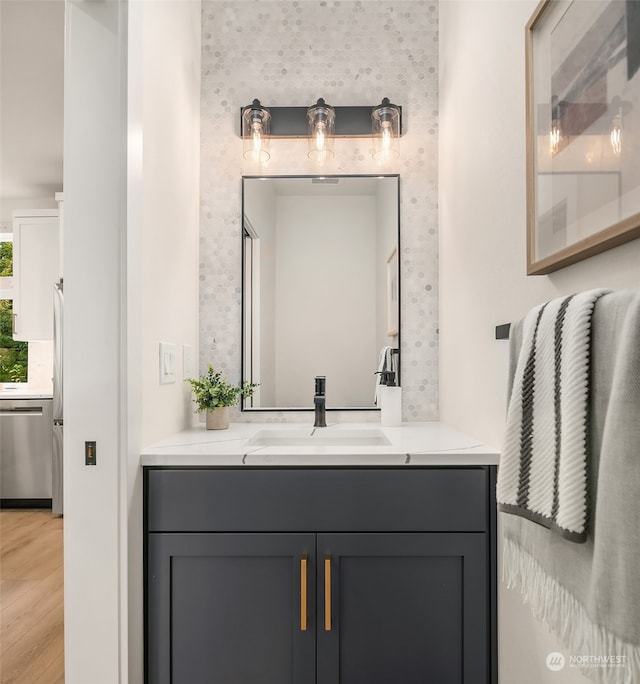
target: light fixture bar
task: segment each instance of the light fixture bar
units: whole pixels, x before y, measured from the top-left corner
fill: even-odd
[[[309,134],[307,115],[308,106],[296,107],[268,107],[271,116],[270,121],[270,139],[296,138],[307,138]],[[345,138],[351,137],[356,138],[370,138],[372,133],[371,128],[371,113],[375,105],[369,106],[334,106],[335,114],[335,126],[334,137]],[[403,135],[402,120],[402,108],[398,106],[400,120],[399,124],[400,134]],[[242,121],[239,129],[242,131]]]

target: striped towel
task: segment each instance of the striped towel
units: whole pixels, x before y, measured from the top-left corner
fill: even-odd
[[[598,289],[553,300],[535,308],[528,313],[523,322],[523,341],[515,372],[508,412],[506,432],[497,485],[498,510],[524,517],[553,530],[570,541],[585,542],[589,521],[587,445],[591,319],[595,303],[608,290]]]

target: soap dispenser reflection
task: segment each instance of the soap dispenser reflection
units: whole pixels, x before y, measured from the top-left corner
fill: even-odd
[[[315,382],[314,405],[315,413],[314,428],[321,427],[326,427],[326,398],[325,394],[326,390],[326,376],[315,376]]]
[[[402,388],[396,385],[395,372],[391,371],[380,371],[381,379],[381,383],[378,392],[378,396],[380,400],[381,418],[381,425],[388,427],[396,427],[401,425],[402,421]]]

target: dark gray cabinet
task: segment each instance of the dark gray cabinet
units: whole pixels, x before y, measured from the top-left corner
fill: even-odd
[[[486,558],[484,534],[393,533],[389,534],[346,534],[318,535],[318,557],[331,565],[331,631],[325,629],[324,567],[317,590],[320,607],[318,614],[318,684],[423,684],[427,682],[442,684],[486,684],[487,649]]]
[[[146,677],[148,684],[489,684],[494,681],[495,617],[492,493],[494,471],[488,468],[345,469],[145,469],[146,533]]]
[[[308,566],[315,553],[315,535],[309,534],[153,534],[149,541],[149,603],[148,607],[149,665],[149,681],[154,683],[215,684],[282,684],[286,682],[315,683],[315,631],[311,623],[306,630],[301,629],[301,570],[305,558]],[[315,603],[315,583],[307,583],[307,605]]]

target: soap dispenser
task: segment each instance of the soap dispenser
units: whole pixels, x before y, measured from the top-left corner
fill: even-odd
[[[381,371],[381,384],[379,388],[379,392],[381,413],[381,425],[388,427],[397,427],[401,425],[402,421],[402,388],[396,385],[395,374],[393,371]]]

